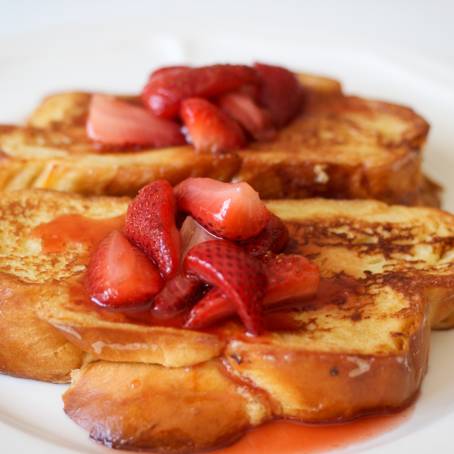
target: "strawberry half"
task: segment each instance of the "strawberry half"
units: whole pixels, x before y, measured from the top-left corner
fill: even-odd
[[[320,272],[318,266],[311,262],[301,255],[288,255],[282,254],[266,259],[264,265],[268,279],[268,286],[264,300],[264,304],[268,306],[280,302],[304,299],[313,296],[317,291],[320,280]]]
[[[301,108],[302,104],[302,88],[296,76],[288,70],[282,67],[256,63],[254,66],[260,77],[261,81],[261,90],[260,97],[261,103],[271,114],[274,124],[278,127],[282,127],[295,117]]]
[[[201,98],[190,98],[182,101],[180,114],[183,122],[187,130],[187,136],[188,142],[192,143],[197,150],[216,153],[220,153],[237,149],[243,147],[246,143],[244,135],[239,125],[216,106],[210,102]]]
[[[88,267],[86,285],[91,300],[99,305],[116,307],[140,304],[148,301],[161,290],[163,282],[158,270],[155,266],[137,247],[133,246],[123,234],[118,231],[113,231],[101,242],[91,257]]]
[[[165,71],[161,70],[152,74],[142,92],[142,99],[144,103],[155,115],[166,118],[174,118],[178,115],[180,108],[180,103],[185,99],[192,97],[213,97],[236,89],[245,84],[258,84],[257,73],[250,67],[242,65],[231,65],[221,64],[215,65],[174,71],[170,70]]]
[[[88,138],[103,144],[120,146],[135,145],[161,147],[183,145],[185,140],[177,123],[159,118],[153,115],[145,109],[105,95],[95,94],[91,100],[86,127]]]
[[[177,274],[176,276],[169,280],[159,294],[155,297],[154,301],[153,312],[163,318],[174,316],[189,305],[197,293],[200,287],[200,281],[192,277],[189,277],[183,274]]]
[[[276,132],[270,114],[265,110],[259,107],[251,97],[246,94],[238,92],[224,94],[219,98],[218,103],[219,107],[242,126],[251,136],[257,140],[270,140],[275,136]]]
[[[247,239],[259,234],[267,224],[270,214],[266,207],[259,197],[258,193],[247,183],[226,183],[208,178],[189,178],[180,183],[175,189],[177,204],[180,210],[188,213],[210,232],[215,235],[226,239],[237,240]]]
[[[129,205],[125,221],[124,234],[157,264],[162,275],[168,279],[176,275],[179,268],[180,248],[180,236],[175,224],[175,218],[176,210],[173,189],[169,182],[165,180],[157,180],[142,188],[136,197]]]
[[[186,256],[183,263],[185,272],[196,276],[207,283],[219,288],[235,306],[237,312],[248,331],[256,336],[261,330],[261,317],[262,301],[266,288],[267,283],[266,276],[262,269],[262,263],[249,255],[236,245],[224,240],[216,240],[201,243],[193,247]]]
[[[197,329],[204,328],[222,320],[235,314],[235,306],[219,289],[213,288],[192,308],[184,326],[191,329]]]
[[[280,253],[285,249],[289,240],[289,234],[288,229],[284,222],[277,216],[271,213],[268,222],[262,231],[256,236],[240,243],[240,246],[250,254],[257,257],[264,256],[267,252]]]

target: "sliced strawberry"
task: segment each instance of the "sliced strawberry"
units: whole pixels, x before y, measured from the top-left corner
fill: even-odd
[[[159,76],[165,76],[169,77],[170,75],[174,76],[177,74],[179,74],[191,69],[191,67],[182,65],[174,65],[176,66],[172,66],[162,67],[157,69],[152,72],[149,78],[149,80],[150,80]]]
[[[228,65],[223,64],[194,68],[185,70],[161,72],[152,74],[142,93],[142,99],[144,103],[155,115],[166,118],[175,118],[179,113],[181,101],[191,97],[213,97],[236,89],[245,84],[257,84],[258,80],[256,72],[250,67],[242,65]]]
[[[204,328],[231,316],[235,313],[235,306],[218,288],[214,288],[207,292],[207,293],[191,310],[184,326],[191,329],[197,329]]]
[[[285,301],[299,300],[313,296],[317,291],[320,280],[320,276],[319,267],[301,255],[288,255],[282,254],[266,259],[264,265],[268,279],[268,285],[264,301],[266,306]]]
[[[169,280],[159,294],[155,297],[154,302],[153,312],[157,315],[164,318],[173,316],[188,306],[198,292],[201,284],[199,280],[193,277],[189,277],[183,274],[177,274],[176,276]]]
[[[268,280],[267,290],[263,301],[263,305],[265,310],[273,305],[287,301],[292,302],[308,298],[316,294],[319,284],[320,276],[318,267],[300,255],[281,255],[267,260],[265,270]],[[191,310],[185,326],[194,329],[203,328],[235,314],[236,310],[235,303],[219,290],[215,288],[209,291]]]
[[[182,225],[180,230],[181,244],[181,258],[183,259],[188,251],[194,246],[202,242],[212,240],[219,239],[210,233],[196,221],[190,216],[187,216]]]
[[[101,242],[91,257],[88,267],[86,284],[90,299],[98,304],[115,307],[140,304],[149,300],[162,289],[163,282],[158,270],[155,266],[137,247],[133,246],[123,234],[118,231],[113,231]]]
[[[156,117],[144,108],[104,95],[97,94],[92,97],[90,105],[88,118],[86,126],[88,137],[93,140],[103,144],[120,146],[137,145],[159,147],[165,147],[185,144],[185,140],[177,123]]]
[[[175,189],[176,198],[179,209],[188,213],[214,235],[224,238],[234,240],[248,239],[259,234],[267,224],[270,214],[266,207],[252,187],[246,183],[226,183],[208,178],[189,178],[180,183]]]
[[[184,260],[184,269],[188,274],[192,274],[217,288],[225,294],[227,298],[233,302],[237,311],[247,330],[253,334],[259,334],[261,327],[261,318],[262,301],[267,285],[266,276],[262,269],[262,264],[233,243],[223,240],[215,240],[201,243],[195,246],[189,251]]]
[[[236,91],[249,97],[256,103],[260,102],[260,96],[261,92],[259,84],[249,84],[239,87]]]
[[[197,150],[216,153],[220,153],[237,149],[245,145],[245,137],[239,125],[216,106],[210,102],[201,98],[190,98],[183,101],[181,105],[181,117],[184,124],[187,129],[187,136],[188,142],[192,143]]]
[[[288,123],[301,109],[302,101],[302,88],[297,78],[293,73],[282,67],[257,63],[253,66],[257,71],[261,80],[261,92],[260,99],[263,106],[268,109],[271,114],[274,123],[277,127],[281,127]]]
[[[175,200],[172,186],[165,180],[157,180],[142,188],[136,197],[129,205],[125,221],[124,234],[150,258],[157,264],[163,276],[170,278],[176,274],[179,268],[180,248],[180,236],[175,224]]]
[[[275,136],[276,132],[269,112],[259,107],[250,96],[239,92],[232,92],[224,95],[219,98],[218,103],[219,107],[240,124],[244,129],[250,133],[252,137],[258,140],[270,140]]]
[[[278,253],[282,252],[287,246],[289,239],[289,234],[288,229],[284,222],[277,216],[270,213],[270,217],[264,229],[256,236],[240,243],[240,246],[250,254],[258,257],[262,256],[269,252]]]

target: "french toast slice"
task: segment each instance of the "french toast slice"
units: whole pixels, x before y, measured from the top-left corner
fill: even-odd
[[[49,96],[34,112],[25,127],[0,127],[0,149],[4,155],[0,162],[0,190],[32,188],[43,188],[94,195],[134,195],[140,187],[157,178],[167,178],[173,185],[190,176],[204,176],[227,181],[247,181],[266,198],[304,198],[317,196],[333,198],[374,198],[393,203],[420,205],[428,203],[440,204],[437,187],[427,185],[421,171],[421,151],[429,130],[429,124],[411,109],[401,106],[344,95],[338,82],[332,79],[301,73],[299,78],[306,89],[306,104],[303,112],[272,141],[252,144],[239,152],[216,156],[197,152],[190,146],[138,151],[133,149],[123,152],[104,150],[103,154],[86,136],[85,125],[91,94],[72,92]],[[138,101],[133,97],[123,97],[132,102]]]
[[[233,319],[209,330],[197,332],[175,328],[134,324],[122,315],[103,311],[90,311],[74,297],[91,245],[73,241],[64,242],[64,250],[45,248],[45,237],[36,235],[41,226],[50,224],[63,216],[81,215],[94,219],[120,217],[125,211],[129,200],[103,197],[91,198],[56,192],[31,190],[6,193],[0,201],[3,237],[0,262],[2,298],[0,309],[8,315],[2,325],[1,371],[17,375],[63,381],[64,373],[53,379],[53,366],[29,353],[18,366],[13,360],[20,352],[17,339],[33,344],[31,336],[37,336],[44,357],[69,340],[78,355],[72,366],[70,360],[63,361],[63,368],[78,367],[82,362],[82,350],[89,354],[64,399],[66,412],[100,441],[114,447],[159,449],[171,452],[205,449],[233,439],[245,430],[272,418],[291,418],[308,422],[342,421],[372,412],[396,409],[408,404],[416,395],[427,368],[430,327],[447,327],[452,319],[452,291],[454,284],[454,216],[437,209],[391,206],[375,201],[337,201],[322,199],[271,201],[267,206],[287,223],[292,237],[288,252],[304,254],[320,265],[322,283],[316,299],[284,312],[269,312],[265,318],[266,332],[255,338],[245,336],[243,327]],[[31,313],[25,324],[18,323],[24,306],[7,303],[16,300],[24,301]],[[184,422],[168,422],[169,415],[180,412],[185,404]],[[223,391],[232,404],[225,412],[219,412],[218,404],[223,398]],[[169,342],[169,334],[179,337],[186,351],[177,353],[177,342]],[[31,296],[21,292],[24,286],[42,290],[31,290]],[[162,409],[160,394],[179,397],[166,399]],[[162,356],[151,357],[148,345]],[[191,358],[183,365],[171,361]],[[10,281],[19,282],[19,291]],[[208,351],[202,348],[204,342],[209,345]],[[206,433],[199,429],[208,424]]]

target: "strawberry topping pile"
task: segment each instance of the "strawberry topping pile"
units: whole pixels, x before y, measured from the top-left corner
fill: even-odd
[[[225,183],[205,178],[188,178],[173,189],[166,180],[157,180],[144,187],[128,207],[123,232],[114,231],[102,241],[91,257],[86,276],[86,287],[92,301],[102,306],[127,309],[132,306],[147,303],[157,318],[169,318],[185,314],[185,327],[195,329],[204,328],[235,315],[239,316],[249,334],[258,335],[262,329],[262,312],[270,307],[309,298],[316,293],[320,280],[318,267],[303,257],[283,253],[289,240],[288,228],[278,217],[270,213],[255,191],[247,183]]]
[[[140,96],[141,103],[134,103],[101,94],[92,95],[86,127],[88,137],[97,143],[105,146],[126,147],[169,147],[190,143],[200,152],[224,153],[244,147],[249,140],[263,141],[272,139],[278,130],[290,122],[301,110],[303,95],[301,86],[295,74],[282,67],[257,63],[252,66],[223,64],[199,67],[173,66],[160,68],[151,74]]]

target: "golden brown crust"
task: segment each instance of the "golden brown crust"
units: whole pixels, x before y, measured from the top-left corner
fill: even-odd
[[[299,349],[290,350],[283,345],[279,346],[263,343],[255,343],[231,342],[225,354],[225,360],[231,373],[255,387],[265,390],[270,397],[275,416],[289,418],[314,423],[344,421],[364,415],[400,409],[413,400],[419,389],[427,369],[430,329],[427,315],[420,313],[420,320],[416,321],[418,328],[409,338],[408,348],[397,354],[373,355],[362,355],[321,352]]]
[[[73,385],[63,396],[65,412],[75,421],[88,431],[92,438],[110,447],[125,449],[147,449],[156,452],[189,453],[230,444],[249,428],[258,425],[271,417],[268,403],[262,394],[228,379],[222,372],[216,360],[196,367],[173,369],[150,365],[99,362],[90,364],[75,373]]]
[[[387,103],[346,96],[334,96],[326,99],[317,98],[303,114],[281,132],[273,142],[252,144],[248,150],[241,151],[242,165],[234,180],[247,181],[266,198],[304,198],[320,196],[331,198],[374,198],[388,202],[414,204],[423,184],[420,150],[429,131],[429,124],[411,109]]]
[[[54,327],[73,344],[98,359],[121,362],[159,364],[170,367],[183,367],[198,364],[220,356],[225,344],[223,340],[212,334],[169,327],[149,326],[137,323],[120,313],[96,309],[93,305],[80,305],[71,298],[71,290],[67,291],[65,300],[50,299],[42,302],[37,308],[37,315]]]
[[[72,370],[81,366],[84,354],[80,349],[69,342],[56,330],[47,323],[39,319],[36,314],[37,304],[47,299],[58,299],[60,295],[55,285],[36,285],[24,283],[5,274],[0,272],[0,372],[15,376],[57,383],[67,383],[70,379],[70,374]]]

